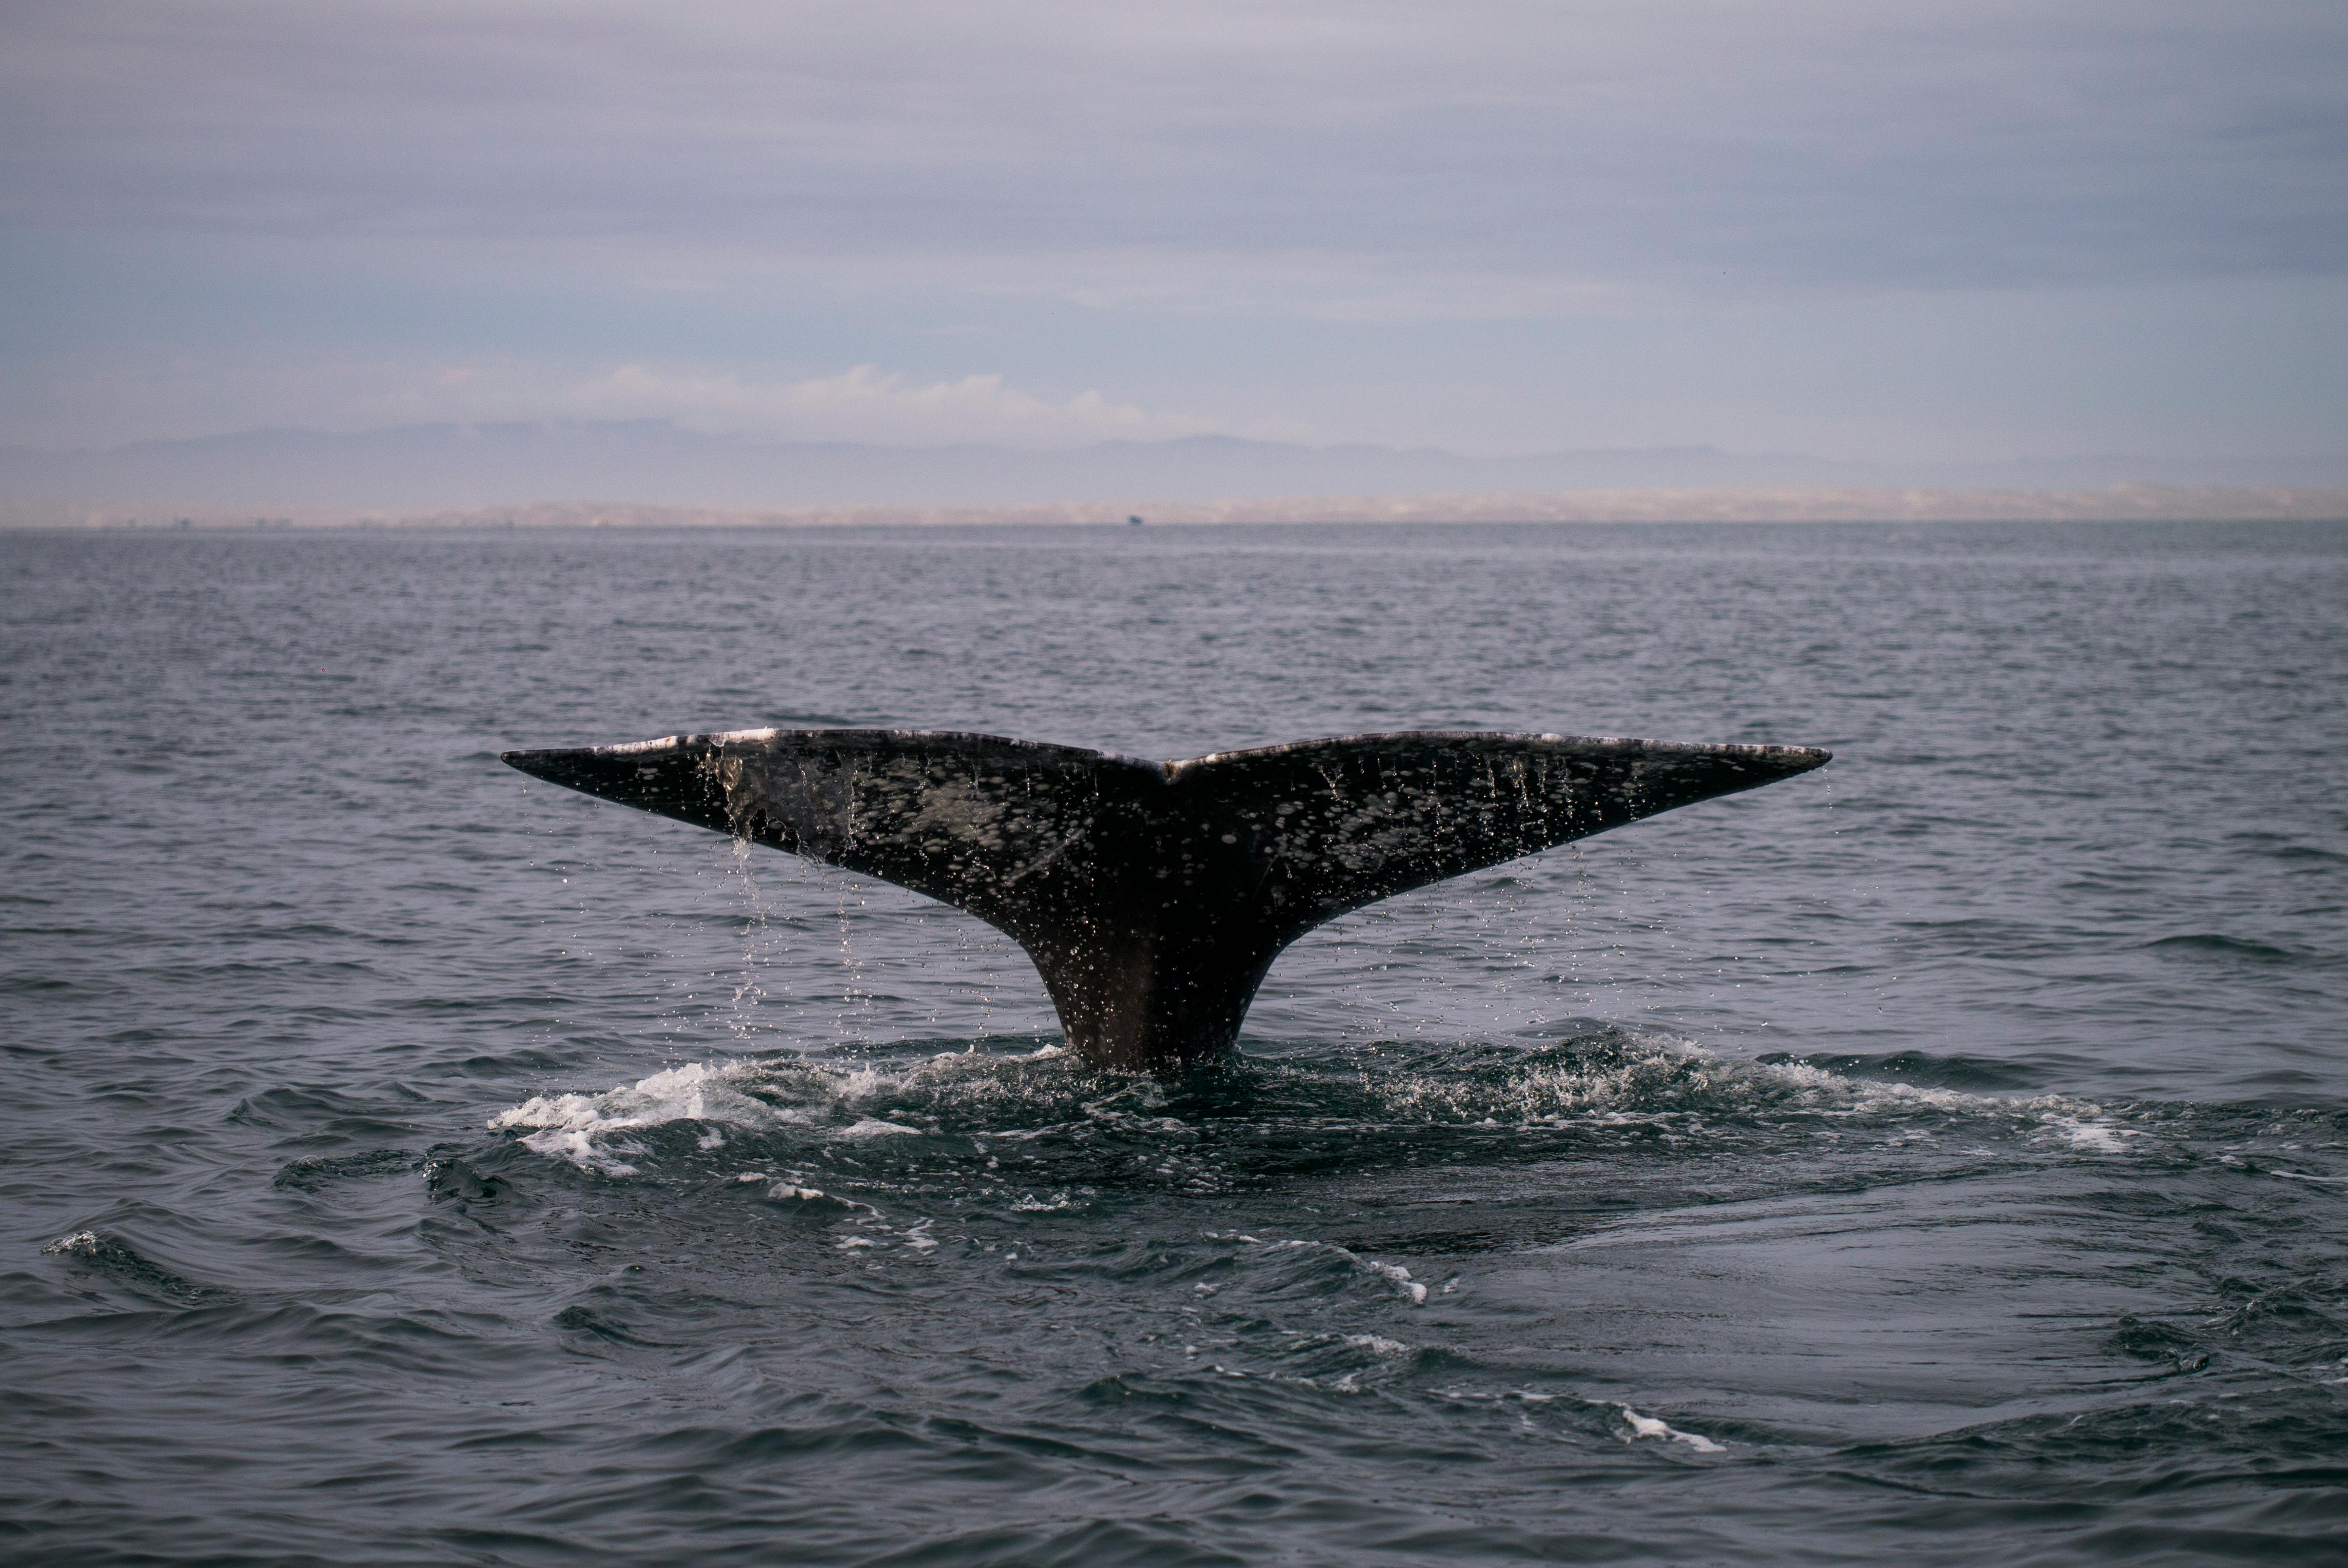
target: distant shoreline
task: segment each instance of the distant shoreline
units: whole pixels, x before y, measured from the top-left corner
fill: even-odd
[[[1974,490],[1810,485],[1765,485],[1391,495],[1261,496],[1205,502],[1152,503],[1132,500],[963,507],[885,505],[733,508],[568,500],[417,511],[341,508],[240,508],[157,500],[0,499],[0,529],[158,530],[587,528],[726,529],[1127,525],[1132,515],[1156,524],[1587,523],[2224,521],[2348,521],[2348,488],[2211,487],[2136,484],[2093,490]]]

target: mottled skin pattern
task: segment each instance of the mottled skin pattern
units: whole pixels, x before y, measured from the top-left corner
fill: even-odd
[[[826,728],[684,736],[620,747],[507,753],[504,760],[541,779],[891,882],[965,910],[1013,936],[1037,965],[1073,1048],[1097,1066],[1140,1067],[1200,1059],[1228,1049],[1272,959],[1304,931],[1363,904],[1697,801],[1820,767],[1830,754],[1809,748],[1437,731],[1336,738],[1162,763],[976,734]]]

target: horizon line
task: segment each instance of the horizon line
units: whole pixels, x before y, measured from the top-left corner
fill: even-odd
[[[747,530],[788,528],[1126,526],[1136,521],[1179,526],[1575,524],[1643,523],[2210,522],[2348,521],[2348,487],[2120,483],[2093,489],[1834,485],[1819,483],[1616,487],[1553,490],[1253,496],[1203,502],[1107,500],[983,506],[917,506],[884,503],[727,507],[583,500],[553,500],[439,508],[255,507],[148,499],[0,497],[0,529],[9,531],[536,529]]]

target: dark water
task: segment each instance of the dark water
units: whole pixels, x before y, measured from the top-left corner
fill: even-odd
[[[5,1007],[0,1553],[20,1563],[905,1563],[2341,1562],[2348,1531],[2348,528],[1491,529],[882,533],[0,537],[0,994]],[[1165,757],[1352,730],[1452,725],[1832,746],[1833,768],[1374,908],[1311,936],[1276,966],[1236,1065],[1180,1081],[1086,1075],[1061,1053],[1034,973],[1005,942],[937,905],[528,781],[495,762],[499,748],[819,723],[967,727]]]

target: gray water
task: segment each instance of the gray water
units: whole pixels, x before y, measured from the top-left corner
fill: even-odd
[[[2348,1532],[2348,528],[2132,526],[0,535],[0,877],[2,1553],[39,1563],[907,1563],[2340,1562]],[[1175,1079],[1088,1074],[1064,1053],[1034,971],[1006,941],[941,905],[523,779],[495,753],[711,728],[827,724],[979,729],[1163,758],[1356,730],[1462,727],[1830,746],[1833,766],[1348,915],[1281,959],[1227,1068]]]

